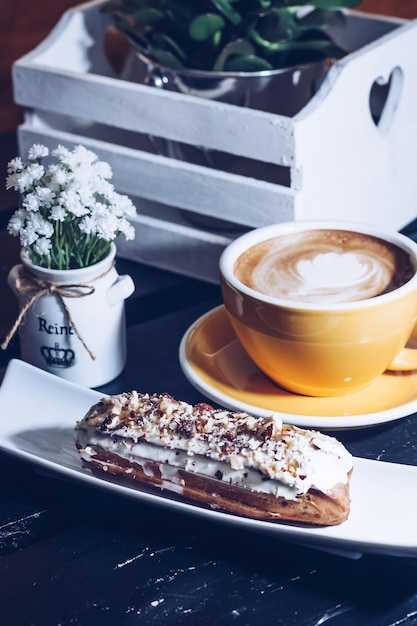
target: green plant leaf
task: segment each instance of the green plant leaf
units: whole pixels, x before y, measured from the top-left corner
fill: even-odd
[[[341,9],[345,9],[357,7],[361,4],[361,0],[337,0],[332,2],[324,0],[314,0],[312,4],[317,8]]]
[[[294,12],[287,8],[280,9],[276,8],[273,8],[256,20],[251,30],[252,31],[258,32],[261,38],[269,42],[275,42],[284,39],[295,39],[299,33],[299,29],[295,14]]]
[[[173,54],[169,51],[160,48],[152,47],[148,51],[148,56],[163,66],[172,69],[183,69],[184,67],[180,60]]]
[[[196,41],[205,41],[224,28],[225,23],[223,17],[219,15],[211,13],[206,13],[208,14],[200,15],[193,19],[189,27],[189,33],[192,39]]]
[[[272,70],[273,66],[267,61],[265,59],[255,55],[249,55],[247,56],[235,56],[228,59],[225,68],[226,71],[249,72],[257,72],[261,71]]]
[[[135,22],[142,25],[152,26],[163,19],[164,19],[164,13],[157,9],[151,7],[149,8],[145,8],[135,12],[133,15]]]
[[[288,0],[287,5],[292,7],[303,8],[307,6],[311,6],[320,9],[338,10],[340,9],[353,8],[361,4],[361,0],[313,0],[303,3],[298,0]]]
[[[123,4],[133,12],[148,7],[164,9],[165,4],[165,0],[120,0]]]
[[[284,41],[278,42],[274,48],[274,52],[307,51],[311,52],[315,51],[323,54],[323,56],[331,56],[338,57],[341,53],[345,53],[329,39],[305,39],[307,40]]]
[[[212,4],[231,22],[236,25],[240,23],[242,19],[241,15],[232,7],[229,0],[211,0]]]
[[[119,29],[127,38],[133,47],[137,49],[144,54],[147,55],[149,54],[149,42],[140,35],[130,28],[128,28],[124,25],[118,24]]]
[[[117,27],[126,35],[136,48],[149,56],[152,48],[156,60],[171,67],[182,67],[195,69],[225,71],[231,65],[243,63],[245,67],[262,65],[258,59],[262,59],[267,66],[286,67],[291,63],[315,61],[324,58],[329,51],[334,50],[337,58],[348,52],[339,48],[325,36],[330,26],[337,25],[345,17],[343,9],[352,8],[361,4],[359,0],[105,0],[102,10],[111,14]],[[233,52],[236,41],[244,42],[246,47],[251,43],[252,48]],[[240,57],[249,59],[243,61]]]
[[[153,42],[157,44],[159,47],[168,51],[171,51],[174,56],[184,60],[188,57],[179,44],[171,37],[163,33],[154,33]]]
[[[221,41],[222,33],[220,30],[213,34],[212,41],[212,43],[215,49],[218,47]]]
[[[215,71],[224,71],[225,66],[228,59],[232,56],[249,56],[254,54],[254,47],[252,43],[246,40],[242,39],[237,39],[232,41],[225,46],[219,55],[214,64],[213,69]]]

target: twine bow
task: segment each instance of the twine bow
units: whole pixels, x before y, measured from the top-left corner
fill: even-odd
[[[37,300],[46,295],[55,295],[61,303],[69,322],[73,328],[76,335],[92,360],[97,358],[89,348],[80,333],[73,318],[70,310],[64,298],[79,298],[91,295],[95,292],[95,288],[92,284],[78,283],[62,285],[53,283],[39,278],[35,276],[22,265],[19,270],[15,285],[15,291],[20,295],[28,295],[32,294],[22,308],[10,331],[1,345],[2,350],[6,350],[9,344],[29,309],[30,309]],[[95,278],[95,281],[107,274],[113,268],[114,262],[109,269]]]

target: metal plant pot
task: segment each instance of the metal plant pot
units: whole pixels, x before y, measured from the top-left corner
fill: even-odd
[[[221,72],[187,69],[175,70],[161,66],[140,53],[136,53],[143,82],[156,87],[188,95],[195,96],[291,117],[298,113],[308,102],[317,90],[327,70],[327,63],[323,61],[306,64],[288,68],[257,72]]]
[[[291,117],[297,114],[309,101],[318,89],[328,69],[326,61],[315,62],[288,68],[249,73],[204,71],[187,69],[176,70],[161,66],[135,50],[125,68],[124,78],[162,89],[184,94]],[[261,162],[227,153],[211,150],[157,137],[149,137],[153,149],[156,153],[180,160],[228,172],[251,177],[286,186],[290,185],[288,168]],[[204,226],[226,228],[231,225],[221,220],[205,219]],[[194,223],[204,217],[192,214],[191,218]]]

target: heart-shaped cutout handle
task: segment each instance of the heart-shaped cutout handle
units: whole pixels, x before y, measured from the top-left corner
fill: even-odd
[[[388,132],[392,124],[401,96],[403,81],[403,73],[400,67],[395,67],[389,76],[388,80],[380,76],[373,83],[370,92],[369,103],[371,116],[376,127],[383,133]]]

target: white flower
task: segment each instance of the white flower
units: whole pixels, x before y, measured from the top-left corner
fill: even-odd
[[[70,154],[69,150],[60,144],[56,149],[53,150],[51,154],[59,159],[61,162],[65,160]]]
[[[45,172],[44,168],[41,164],[37,163],[33,163],[26,168],[26,173],[27,175],[32,177],[32,183],[36,181],[40,181],[42,178]]]
[[[27,194],[24,198],[22,202],[22,206],[28,211],[30,212],[34,212],[38,211],[41,205],[41,201],[37,193],[36,192],[32,192]]]
[[[36,232],[32,227],[28,225],[28,226],[22,229],[20,233],[20,237],[21,245],[25,248],[29,248],[35,243],[38,238],[38,234]]]
[[[19,236],[21,244],[35,264],[58,269],[68,269],[72,267],[81,267],[101,260],[108,251],[112,241],[121,234],[127,239],[133,239],[135,232],[127,218],[135,216],[136,210],[129,198],[116,192],[109,180],[112,176],[111,166],[99,160],[95,153],[78,144],[72,151],[61,145],[51,152],[41,144],[34,144],[28,151],[28,165],[18,157],[9,162],[6,186],[20,192],[22,206],[12,215],[7,227],[9,234]],[[48,156],[52,162],[45,168],[41,161]]]
[[[65,219],[67,214],[63,206],[55,206],[51,208],[50,216],[53,221],[58,221],[63,222]]]
[[[79,187],[75,185],[71,188],[76,191],[78,195],[79,200],[84,206],[89,208],[95,204],[94,191],[87,186],[83,186]]]
[[[18,191],[18,174],[14,173],[7,176],[6,181],[6,189],[12,189],[12,188],[16,191]]]
[[[95,217],[96,220],[104,218],[104,220],[107,216],[111,215],[111,211],[108,210],[107,205],[102,202],[98,201],[94,201],[94,202],[91,207],[91,215]]]
[[[79,228],[81,232],[85,233],[87,235],[96,235],[97,233],[97,223],[95,218],[89,215],[84,217],[83,217],[79,224]]]
[[[120,219],[118,225],[118,230],[120,234],[124,235],[124,236],[127,241],[132,240],[134,239],[135,235],[135,230],[133,226],[125,219]]]
[[[25,225],[25,221],[27,217],[27,211],[23,209],[17,209],[12,216],[8,223],[7,228],[8,232],[13,236],[19,236],[21,232]]]
[[[49,166],[46,173],[52,184],[54,184],[58,187],[66,186],[71,179],[72,181],[72,174],[60,166],[55,164]]]
[[[73,161],[82,165],[92,164],[93,162],[97,161],[97,155],[93,152],[87,149],[83,145],[79,145],[74,148],[72,155]]]
[[[121,195],[114,192],[113,198],[113,202],[115,207],[116,212],[120,215],[125,215],[129,217],[133,217],[136,213],[136,209],[131,200],[126,196]]]
[[[33,182],[33,177],[29,174],[31,173],[28,174],[26,169],[16,175],[16,180],[17,190],[22,194],[26,192],[31,189]]]
[[[50,239],[49,239],[45,237],[41,237],[35,242],[34,247],[35,252],[41,256],[49,256],[51,248],[52,247]]]
[[[51,223],[43,218],[39,213],[31,213],[28,218],[27,225],[27,229],[33,229],[37,235],[50,238],[53,235],[54,229]]]
[[[29,149],[28,154],[28,160],[33,161],[46,157],[49,155],[49,151],[47,147],[41,144],[33,144],[31,148]]]
[[[83,146],[79,145],[74,148],[73,152],[63,149],[61,145],[57,154],[62,163],[68,166],[71,170],[75,170],[82,169],[90,165],[97,160],[97,155]]]
[[[107,180],[99,178],[94,179],[94,187],[95,193],[101,195],[105,198],[111,199],[113,192],[114,194],[114,189],[112,185]]]
[[[97,213],[97,236],[108,241],[114,240],[117,235],[118,229],[118,218],[114,215],[103,212],[100,214]]]
[[[93,164],[93,170],[96,176],[106,179],[111,179],[113,174],[110,165],[107,163],[102,161],[98,161]]]
[[[68,212],[73,214],[76,217],[80,217],[88,213],[88,209],[85,206],[80,200],[80,198],[76,192],[70,189],[69,190],[65,190],[60,194],[59,199],[61,206],[65,207]]]
[[[12,174],[21,171],[24,167],[24,165],[21,158],[20,157],[16,157],[9,162],[7,168],[8,173]]]
[[[35,190],[37,196],[42,206],[49,208],[53,206],[56,197],[56,193],[47,187],[41,187],[37,186]]]

